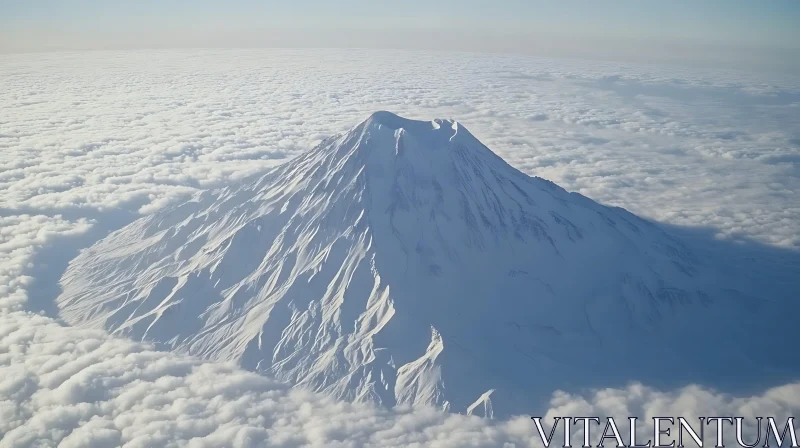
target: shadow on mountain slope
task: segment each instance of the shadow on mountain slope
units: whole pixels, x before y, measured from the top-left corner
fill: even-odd
[[[54,241],[39,248],[34,255],[29,268],[24,272],[35,280],[28,287],[28,299],[26,303],[26,310],[57,319],[59,311],[55,300],[61,292],[59,281],[71,260],[83,249],[89,247],[112,232],[119,229],[142,216],[135,211],[146,203],[145,199],[131,202],[123,208],[100,211],[94,209],[77,207],[60,209],[46,212],[34,209],[0,209],[0,216],[27,215],[42,215],[53,216],[58,215],[67,220],[76,221],[82,218],[94,221],[92,227],[85,233],[74,235],[58,235]]]

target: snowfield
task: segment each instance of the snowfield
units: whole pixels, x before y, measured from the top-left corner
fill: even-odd
[[[467,129],[453,120],[415,121],[379,111],[349,131],[332,137],[284,165],[242,184],[205,192],[132,223],[84,251],[67,267],[56,303],[68,324],[101,328],[169,350],[219,361],[234,361],[246,368],[344,400],[372,401],[387,405],[426,405],[454,411],[501,417],[524,413],[559,389],[578,390],[646,378],[668,384],[694,382],[746,389],[756,377],[763,383],[789,378],[800,369],[799,361],[763,347],[772,341],[792,339],[800,280],[765,275],[757,282],[722,261],[699,252],[653,224],[617,208],[604,207],[580,195],[517,171],[479,142]],[[744,367],[749,373],[721,381],[730,364]],[[664,365],[687,365],[692,369],[664,371]]]

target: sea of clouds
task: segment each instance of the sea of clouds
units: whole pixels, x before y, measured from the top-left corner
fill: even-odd
[[[63,53],[0,56],[0,446],[265,446],[401,446],[527,446],[540,443],[528,416],[499,422],[423,409],[381,409],[370,405],[335,402],[229,366],[169,354],[97,331],[66,327],[58,321],[52,302],[64,263],[80,249],[136,217],[196,191],[232,182],[285,161],[326,136],[350,128],[376,110],[388,110],[413,119],[454,118],[515,167],[595,199],[668,224],[711,228],[719,238],[752,240],[767,247],[800,250],[800,79],[784,76],[505,56],[362,50],[197,50]],[[575,395],[555,393],[550,403],[531,405],[540,415],[689,416],[700,415],[789,416],[800,410],[800,382],[737,398],[692,386],[669,392],[638,384]]]

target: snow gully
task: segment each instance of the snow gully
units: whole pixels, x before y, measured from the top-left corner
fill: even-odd
[[[652,417],[652,438],[644,442],[641,431],[637,431],[637,417],[628,417],[628,444],[623,439],[614,417],[607,417],[605,426],[600,437],[596,439],[596,444],[592,445],[591,427],[593,422],[600,429],[601,417],[555,417],[550,431],[546,436],[541,417],[532,417],[544,447],[549,448],[555,437],[556,430],[560,425],[563,432],[563,448],[573,448],[572,429],[583,433],[581,448],[603,447],[628,448],[684,448],[684,441],[690,446],[704,447],[705,437],[705,429],[708,425],[713,432],[708,442],[714,441],[714,448],[724,448],[726,428],[735,428],[736,445],[745,448],[756,448],[763,442],[762,448],[769,448],[771,440],[775,442],[775,447],[790,446],[794,448],[798,447],[797,433],[793,417],[788,418],[780,431],[779,426],[774,417],[760,417],[748,418],[746,422],[744,417],[698,417],[696,423],[690,423],[685,417]],[[672,429],[677,429],[677,444],[673,434]]]

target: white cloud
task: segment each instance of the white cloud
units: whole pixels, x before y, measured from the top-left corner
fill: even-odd
[[[25,311],[34,278],[29,277],[36,252],[58,237],[103,231],[115,210],[140,210],[144,213],[195,189],[234,181],[294,155],[322,137],[347,128],[380,108],[419,118],[452,117],[459,119],[482,141],[523,171],[543,176],[599,201],[627,207],[633,212],[675,224],[714,226],[722,235],[741,235],[793,249],[800,245],[800,207],[797,163],[800,152],[800,94],[797,80],[746,75],[527,58],[399,52],[257,50],[0,55],[0,109],[14,112],[0,116],[0,446],[210,446],[306,446],[527,446],[539,439],[527,417],[497,422],[421,409],[381,409],[367,405],[335,402],[232,367],[164,353],[96,331],[65,327],[49,318]],[[800,409],[800,385],[794,382],[750,397],[733,397],[693,386],[665,393],[640,384],[577,395],[555,394],[548,416],[579,413],[606,415],[796,415]]]
[[[416,118],[452,117],[459,120],[492,149],[527,173],[540,175],[601,202],[623,206],[640,215],[675,224],[715,227],[720,235],[749,237],[772,244],[797,248],[800,243],[800,202],[797,198],[800,121],[800,80],[764,75],[534,58],[394,51],[206,50],[102,52],[0,56],[0,71],[6,88],[0,90],[0,105],[15,112],[0,122],[0,207],[23,211],[55,211],[142,206],[154,200],[163,203],[197,188],[222,184],[269,167],[307,148],[322,137],[350,127],[375,110],[386,109]]]
[[[24,305],[27,299],[27,288],[34,279],[25,274],[26,269],[31,267],[31,261],[33,256],[39,248],[49,243],[58,235],[65,236],[83,232],[89,229],[91,223],[84,218],[74,222],[67,221],[60,216],[49,217],[41,215],[19,215],[15,216],[0,217],[0,311],[19,309]]]
[[[13,311],[0,317],[0,447],[25,446],[127,446],[326,446],[427,446],[452,447],[475,446],[540,446],[536,431],[527,415],[501,422],[440,412],[432,409],[385,409],[364,404],[339,403],[321,395],[292,389],[265,377],[225,364],[212,363],[152,350],[137,343],[111,337],[100,331],[63,327],[48,318]],[[738,415],[746,417],[796,415],[800,408],[800,383],[794,383],[747,398],[731,397],[693,386],[665,393],[640,385],[598,391],[584,396],[556,393],[551,402],[547,417],[570,415],[629,416],[689,416]]]

